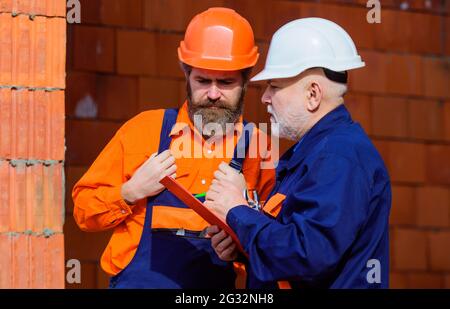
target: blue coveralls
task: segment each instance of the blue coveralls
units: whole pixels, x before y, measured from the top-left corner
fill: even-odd
[[[145,218],[142,235],[135,255],[127,267],[110,280],[110,288],[234,288],[236,275],[232,263],[220,261],[211,246],[210,238],[206,238],[198,231],[185,231],[183,236],[177,235],[178,230],[164,229],[151,229],[152,211],[154,205],[184,208],[189,208],[166,189],[156,196],[148,198]],[[168,108],[165,112],[160,138],[159,153],[169,149],[171,141],[169,133],[176,121],[177,110]],[[235,155],[231,162],[235,165],[234,167],[238,169],[242,167],[243,158],[237,158],[237,148],[242,146],[248,149],[251,132],[241,135],[246,138],[240,140],[235,150]]]
[[[237,234],[245,250],[249,254],[248,277],[248,288],[275,287],[278,280],[288,280],[293,288],[388,288],[389,258],[388,221],[391,202],[391,192],[389,176],[381,157],[359,124],[353,122],[345,106],[341,105],[321,119],[302,139],[300,144],[295,145],[282,156],[277,167],[277,179],[276,184],[265,205],[277,203],[279,211],[274,218],[265,213],[259,213],[245,206],[237,206],[228,213],[227,222]]]

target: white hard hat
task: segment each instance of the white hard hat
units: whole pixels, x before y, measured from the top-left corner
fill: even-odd
[[[351,38],[345,30],[335,23],[325,19],[319,18],[305,18],[292,21],[278,29],[273,36],[270,45],[264,69],[250,80],[257,81],[272,79],[293,77],[308,69],[316,67],[321,67],[332,71],[339,72],[364,67],[365,63],[361,59],[357,52],[355,45]]]

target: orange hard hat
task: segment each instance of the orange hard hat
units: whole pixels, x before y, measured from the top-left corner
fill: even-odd
[[[253,32],[251,27],[247,20],[231,9],[225,8],[211,8],[194,17],[187,28],[184,39],[180,44],[178,51],[179,60],[193,67],[214,70],[232,71],[252,67],[256,64],[259,56],[258,49],[255,45]]]

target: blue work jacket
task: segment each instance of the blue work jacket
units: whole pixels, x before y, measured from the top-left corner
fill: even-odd
[[[344,105],[340,105],[317,122],[302,139],[300,144],[296,144],[281,157],[277,169],[276,185],[264,207],[265,212],[258,212],[246,206],[236,206],[227,214],[227,222],[236,233],[249,257],[247,269],[248,273],[247,288],[265,288],[276,287],[279,280],[287,280],[293,288],[387,288],[389,269],[389,246],[388,225],[391,200],[391,192],[389,176],[381,157],[360,125],[354,122]]]

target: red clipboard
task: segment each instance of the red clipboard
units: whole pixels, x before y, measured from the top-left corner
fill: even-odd
[[[222,220],[218,217],[212,212],[201,202],[188,191],[177,181],[171,177],[166,176],[159,182],[163,185],[173,194],[179,199],[192,209],[198,214],[205,220],[212,225],[216,225],[220,228],[224,230],[227,234],[231,236],[236,245],[238,250],[242,252],[247,258],[248,256],[241,245],[237,236],[231,228]]]

